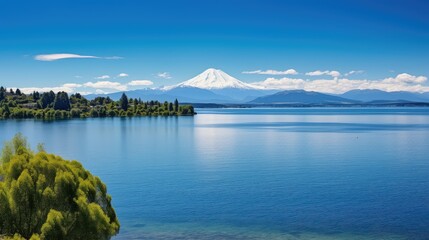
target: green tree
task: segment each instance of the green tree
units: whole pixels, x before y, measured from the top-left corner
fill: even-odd
[[[2,85],[0,88],[0,102],[5,99],[6,95],[6,90]]]
[[[174,107],[173,109],[173,103],[170,102],[168,107],[168,111],[171,112],[173,112]]]
[[[92,100],[88,100],[79,93],[73,94],[69,97],[67,93],[63,92],[56,94],[52,91],[46,92],[40,94],[36,91],[28,95],[23,94],[18,88],[16,94],[12,96],[8,93],[6,89],[0,87],[0,99],[4,100],[0,102],[0,119],[15,118],[13,119],[32,118],[52,120],[57,119],[96,117],[133,116],[154,116],[191,115],[195,114],[191,106],[179,106],[177,99],[173,102],[168,102],[150,101],[144,102],[139,98],[128,98],[124,92],[121,97],[117,102],[107,97],[97,97]]]
[[[50,105],[54,102],[55,98],[56,97],[54,92],[52,91],[48,92],[43,93],[39,101],[39,103],[42,109],[47,108],[52,106]]]
[[[34,101],[37,101],[40,97],[40,93],[36,91],[33,91],[33,92],[32,96]]]
[[[119,232],[120,225],[115,212],[111,204],[111,198],[107,193],[106,187],[99,178],[94,176],[84,168],[79,162],[63,160],[61,157],[46,153],[42,146],[37,154],[29,148],[26,139],[18,133],[11,141],[6,143],[1,155],[0,172],[0,236],[8,236],[17,239],[81,239],[95,240],[100,239],[108,239]]]
[[[128,98],[125,93],[123,93],[120,99],[120,106],[122,110],[127,111],[128,109],[129,103]]]
[[[1,117],[5,118],[9,118],[10,114],[10,109],[8,105],[9,104],[4,104],[4,106],[2,108],[2,112],[3,112],[2,116],[0,116]]]
[[[20,89],[17,88],[15,92],[16,95],[21,96],[22,94],[20,90]]]
[[[55,98],[54,103],[54,109],[57,110],[70,110],[70,102],[68,96],[68,95],[66,92],[62,91],[63,92],[58,92]]]
[[[174,102],[174,111],[177,112],[179,111],[179,103],[177,99],[177,97]]]

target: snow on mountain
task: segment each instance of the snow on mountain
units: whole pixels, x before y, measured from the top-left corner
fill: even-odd
[[[219,69],[210,68],[195,77],[184,82],[180,83],[176,85],[164,87],[164,90],[170,90],[174,88],[181,87],[192,87],[210,90],[223,89],[230,88],[237,89],[258,90],[262,88],[241,81],[231,76]]]

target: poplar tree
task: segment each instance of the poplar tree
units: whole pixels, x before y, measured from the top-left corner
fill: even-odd
[[[128,98],[125,93],[123,93],[120,99],[120,106],[122,110],[127,111],[128,109],[129,104],[128,99]]]
[[[179,103],[177,99],[177,97],[174,102],[174,111],[177,112],[178,112],[179,108]]]

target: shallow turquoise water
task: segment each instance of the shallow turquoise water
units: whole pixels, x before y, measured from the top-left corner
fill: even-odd
[[[196,117],[162,118],[110,118],[46,122],[29,120],[21,121],[0,121],[0,141],[8,140],[17,132],[25,133],[34,147],[38,142],[44,142],[48,151],[61,155],[68,159],[77,159],[106,183],[122,225],[121,232],[115,239],[366,239],[429,239],[429,130],[429,108],[352,108],[312,108],[294,109],[199,109]]]

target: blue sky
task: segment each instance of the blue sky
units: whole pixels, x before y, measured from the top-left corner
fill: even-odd
[[[361,81],[367,85],[356,83],[354,87],[375,86],[385,90],[404,90],[427,91],[429,70],[429,2],[420,0],[380,0],[376,1],[362,0],[289,0],[241,1],[236,0],[200,1],[187,0],[177,1],[141,1],[109,0],[99,1],[85,0],[63,1],[0,1],[0,84],[7,87],[60,89],[66,84],[74,84],[73,91],[104,92],[174,84],[188,79],[210,67],[218,68],[245,82],[257,82],[261,85],[278,86],[287,90],[292,80],[315,81],[341,79]],[[40,61],[57,57],[64,53],[93,57],[83,58],[68,58],[52,61]],[[299,74],[279,74],[293,68]],[[340,92],[348,89],[342,85],[331,92]],[[305,83],[316,90],[321,84]],[[261,74],[244,74],[259,70]],[[325,85],[320,91],[330,92]],[[118,77],[122,72],[129,76]],[[355,74],[346,74],[353,70]],[[106,84],[95,84],[102,81]]]

